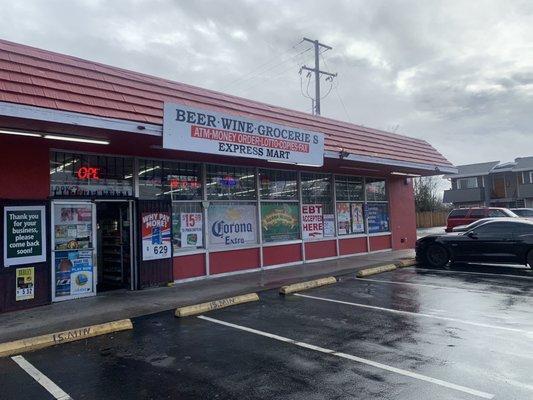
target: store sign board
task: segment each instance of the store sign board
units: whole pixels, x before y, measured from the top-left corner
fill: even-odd
[[[322,238],[324,235],[323,204],[306,204],[302,206],[302,225],[303,239],[313,239]]]
[[[143,261],[171,258],[171,218],[169,212],[146,212],[142,214],[141,222],[142,230],[142,255]]]
[[[131,197],[133,192],[132,186],[119,185],[91,184],[72,184],[67,183],[63,184],[51,184],[51,196],[75,196],[106,197]]]
[[[46,262],[46,240],[45,217],[45,206],[5,206],[4,211],[4,266],[7,267],[14,265],[42,262]]]
[[[263,121],[259,121],[232,115],[194,108],[172,103],[165,103],[164,108],[163,139],[163,147],[169,149],[197,152],[229,156],[254,158],[286,163],[322,166],[324,154],[324,135],[320,133],[277,124]]]
[[[209,244],[216,246],[227,246],[257,243],[257,239],[256,206],[247,204],[232,205],[224,204],[211,204],[208,210],[209,232]]]
[[[27,267],[23,268],[16,268],[16,301],[30,300],[34,299],[35,283],[35,274],[34,267]]]
[[[202,213],[180,213],[180,226],[181,248],[188,247],[199,247],[203,246],[203,218]]]
[[[299,203],[293,203],[277,204],[273,203],[262,203],[261,208],[262,234],[263,241],[267,242],[278,241],[296,240],[300,237],[299,214]]]

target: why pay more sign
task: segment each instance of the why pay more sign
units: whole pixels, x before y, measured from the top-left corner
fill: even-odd
[[[4,209],[4,240],[3,247],[4,253],[4,267],[24,264],[42,262],[46,262],[46,240],[45,217],[45,206],[6,206]]]
[[[276,124],[259,121],[193,108],[171,103],[164,104],[163,148],[230,156],[254,158],[287,163],[323,166],[324,134]]]

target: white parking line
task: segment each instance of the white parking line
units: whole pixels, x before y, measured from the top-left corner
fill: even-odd
[[[10,358],[16,363],[27,373],[49,392],[55,399],[60,400],[72,400],[72,398],[52,381],[38,370],[30,363],[23,357],[19,355]]]
[[[401,269],[414,269],[422,271],[426,271],[431,272],[447,274],[458,274],[479,275],[490,276],[507,277],[520,279],[533,280],[533,276],[523,276],[507,274],[490,273],[482,272],[456,271],[458,270],[443,270],[431,269],[415,267],[407,267]]]
[[[497,329],[515,332],[530,334],[530,332],[525,330],[514,328],[498,326],[487,324],[463,320],[454,318],[414,312],[392,309],[358,303],[349,302],[338,300],[301,294],[295,292],[294,296],[335,303],[353,306],[371,309],[406,315],[410,315],[420,317],[424,317],[437,319],[455,322],[472,325],[486,328]]]
[[[511,296],[514,297],[519,297],[529,299],[533,299],[533,296],[500,293],[490,292],[485,291],[481,290],[462,288],[458,287],[446,286],[441,286],[437,285],[416,283],[400,281],[396,281],[382,280],[366,278],[359,278],[355,277],[356,280],[361,281],[366,281],[379,283],[408,285],[426,287],[443,289],[447,289],[461,291],[466,291],[476,293],[484,294],[492,296],[503,296],[507,297]]]
[[[198,318],[215,323],[269,338],[311,350],[339,357],[384,370],[444,387],[465,393],[482,398],[488,399],[492,399],[494,395],[438,379],[430,377],[407,370],[394,367],[367,359],[317,346],[313,345],[270,333],[223,321],[201,315]]]

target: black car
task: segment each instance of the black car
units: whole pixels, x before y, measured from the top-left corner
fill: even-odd
[[[498,264],[521,264],[528,265],[533,269],[533,222],[521,219],[509,221],[490,220],[465,232],[426,236],[416,241],[416,256],[418,263],[438,268],[445,266],[450,262],[493,263]]]

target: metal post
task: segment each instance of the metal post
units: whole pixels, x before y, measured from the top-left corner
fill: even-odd
[[[319,63],[320,49],[323,48],[327,50],[331,50],[333,48],[321,43],[317,40],[312,40],[307,38],[303,38],[303,41],[306,41],[312,43],[314,47],[315,57],[315,63],[314,68],[310,68],[306,66],[302,66],[300,71],[305,70],[315,73],[315,88],[314,111],[314,115],[320,115],[321,111],[320,100],[320,78],[321,74],[326,75],[332,78],[338,75],[335,73],[330,73],[325,71],[321,71],[319,67]]]
[[[319,56],[319,44],[318,40],[314,40],[315,62],[315,113],[316,115],[320,115],[321,111],[320,110],[320,79]]]

